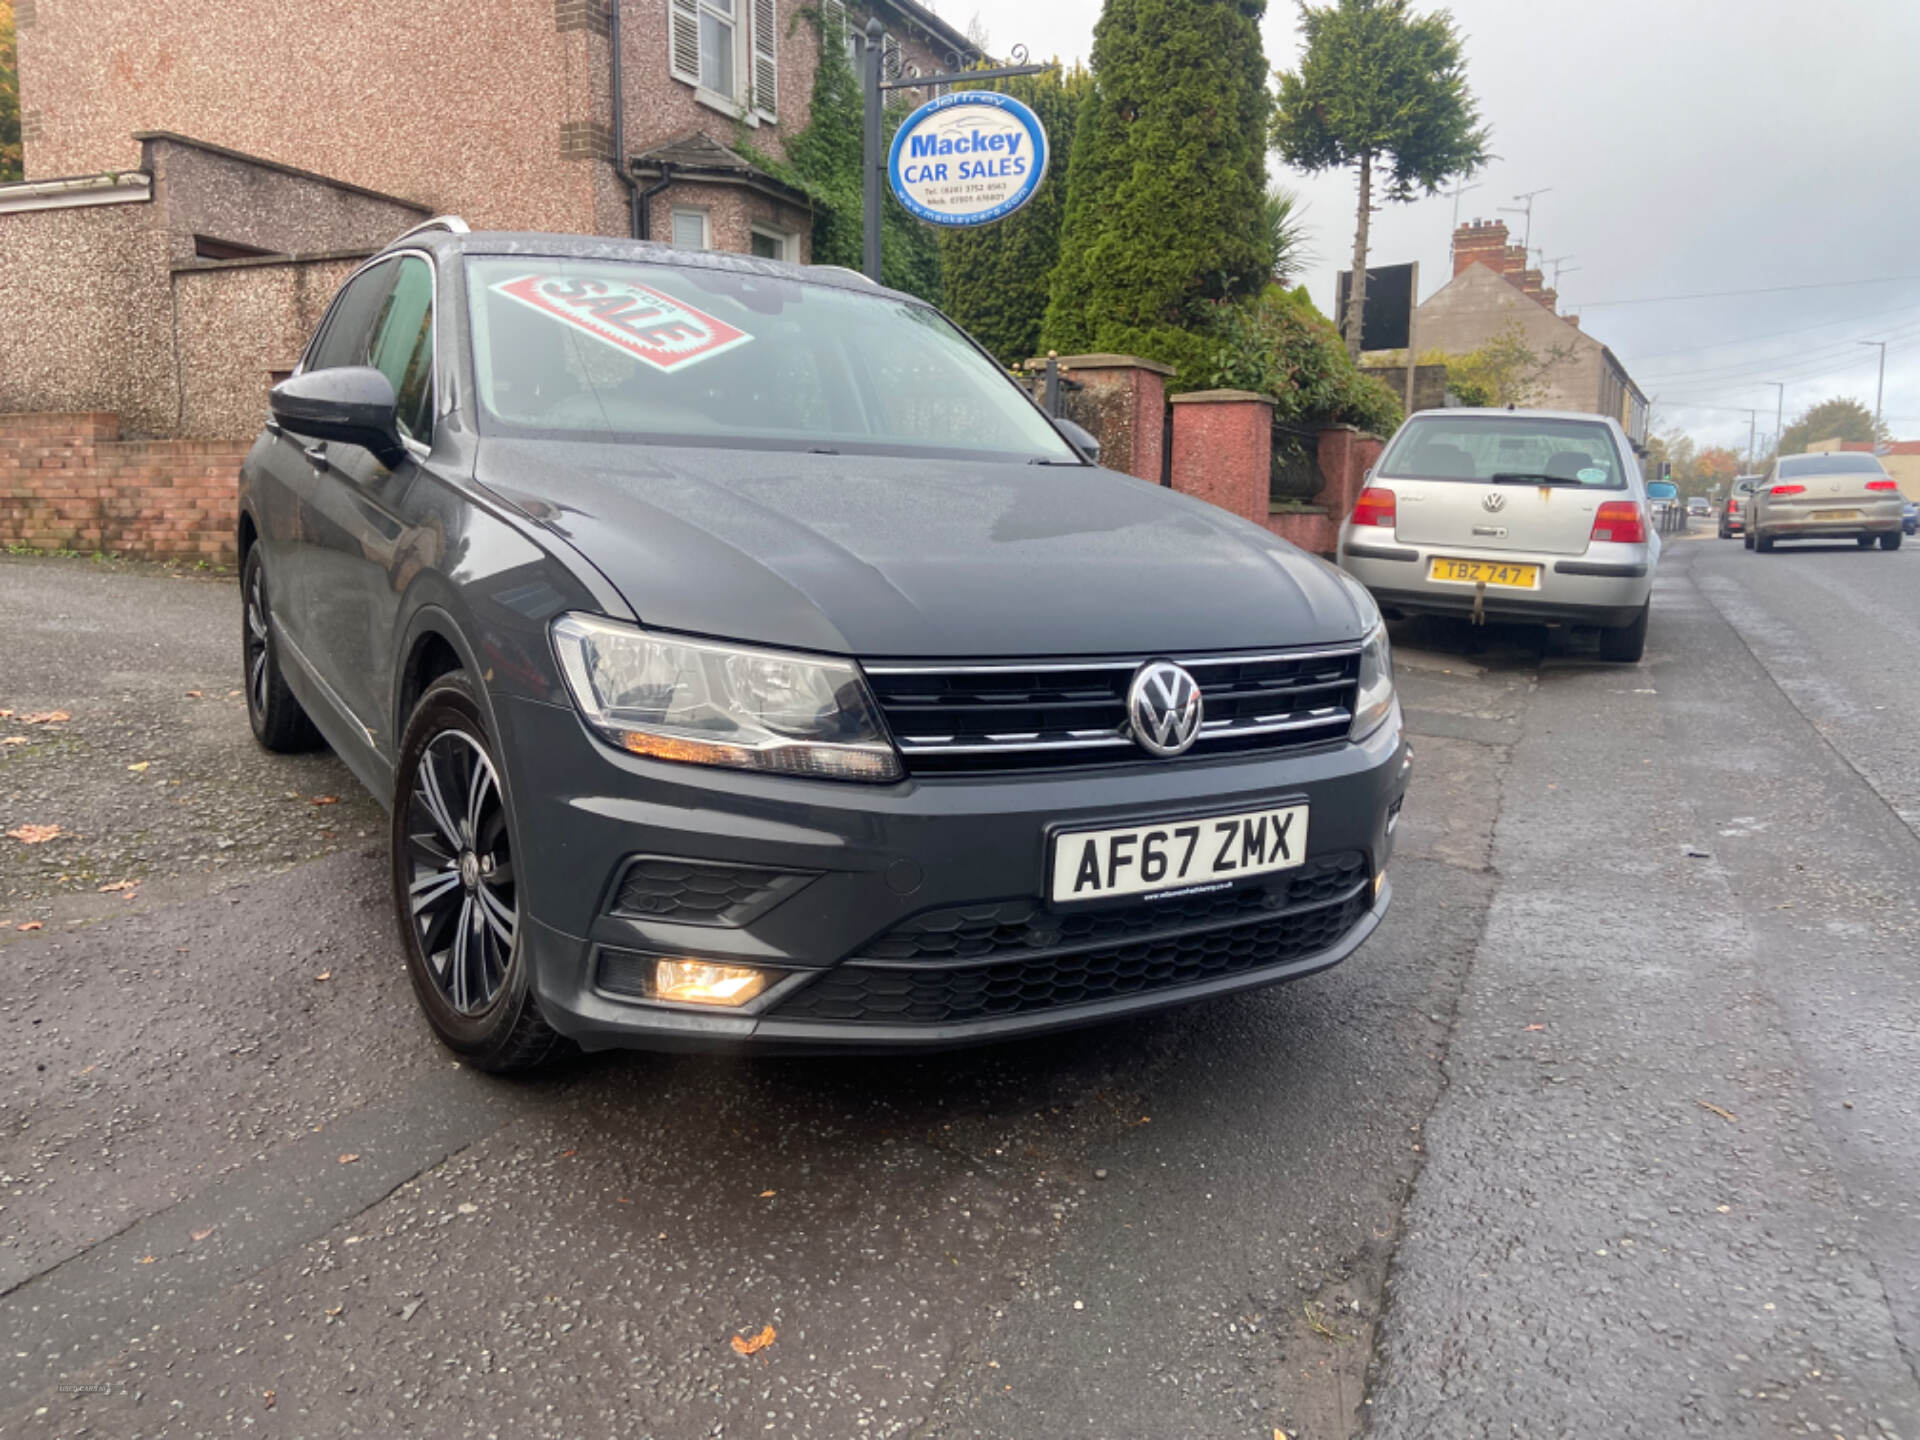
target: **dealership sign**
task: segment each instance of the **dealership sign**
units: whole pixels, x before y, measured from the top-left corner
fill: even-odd
[[[1003,219],[1031,200],[1047,171],[1049,150],[1045,129],[1030,107],[1007,95],[989,91],[966,91],[946,94],[919,108],[900,125],[891,148],[887,172],[894,194],[911,214],[932,224],[954,227],[976,226]]]

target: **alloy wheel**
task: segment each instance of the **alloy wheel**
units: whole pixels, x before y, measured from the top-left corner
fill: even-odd
[[[449,728],[438,733],[419,753],[406,803],[406,846],[409,922],[435,985],[456,1012],[471,1015],[487,1010],[501,990],[513,953],[518,917],[516,879],[500,786],[493,764],[479,741],[461,729]]]
[[[246,635],[245,656],[247,672],[247,695],[255,716],[264,716],[268,702],[268,626],[263,577],[263,566],[256,564],[251,571],[246,598]]]

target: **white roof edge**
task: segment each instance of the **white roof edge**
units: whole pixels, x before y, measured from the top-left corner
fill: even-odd
[[[0,214],[114,204],[145,202],[151,198],[152,177],[144,171],[133,170],[51,180],[16,182],[0,185]]]

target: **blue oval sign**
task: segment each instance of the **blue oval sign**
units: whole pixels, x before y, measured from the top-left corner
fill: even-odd
[[[941,96],[919,108],[900,125],[890,149],[888,172],[891,188],[904,207],[919,219],[941,226],[966,227],[992,223],[1013,213],[1031,200],[1046,173],[1050,155],[1045,129],[1032,109],[1010,96],[993,91],[963,91]]]

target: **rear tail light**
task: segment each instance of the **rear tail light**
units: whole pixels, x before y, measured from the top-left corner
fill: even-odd
[[[1594,522],[1590,540],[1617,543],[1645,543],[1647,538],[1645,519],[1638,503],[1630,501],[1607,501],[1600,504]]]
[[[1896,482],[1890,479],[1876,480],[1867,482],[1866,488],[1870,491],[1889,492],[1896,490],[1897,486]]]
[[[1771,487],[1770,493],[1775,496],[1789,496],[1805,493],[1805,486],[1797,484],[1781,484]]]
[[[1740,506],[1738,499],[1729,499],[1727,508],[1729,514],[1739,514]]]
[[[1357,526],[1378,526],[1392,529],[1396,523],[1396,494],[1391,489],[1370,486],[1363,489],[1357,499],[1351,518],[1352,523]]]

